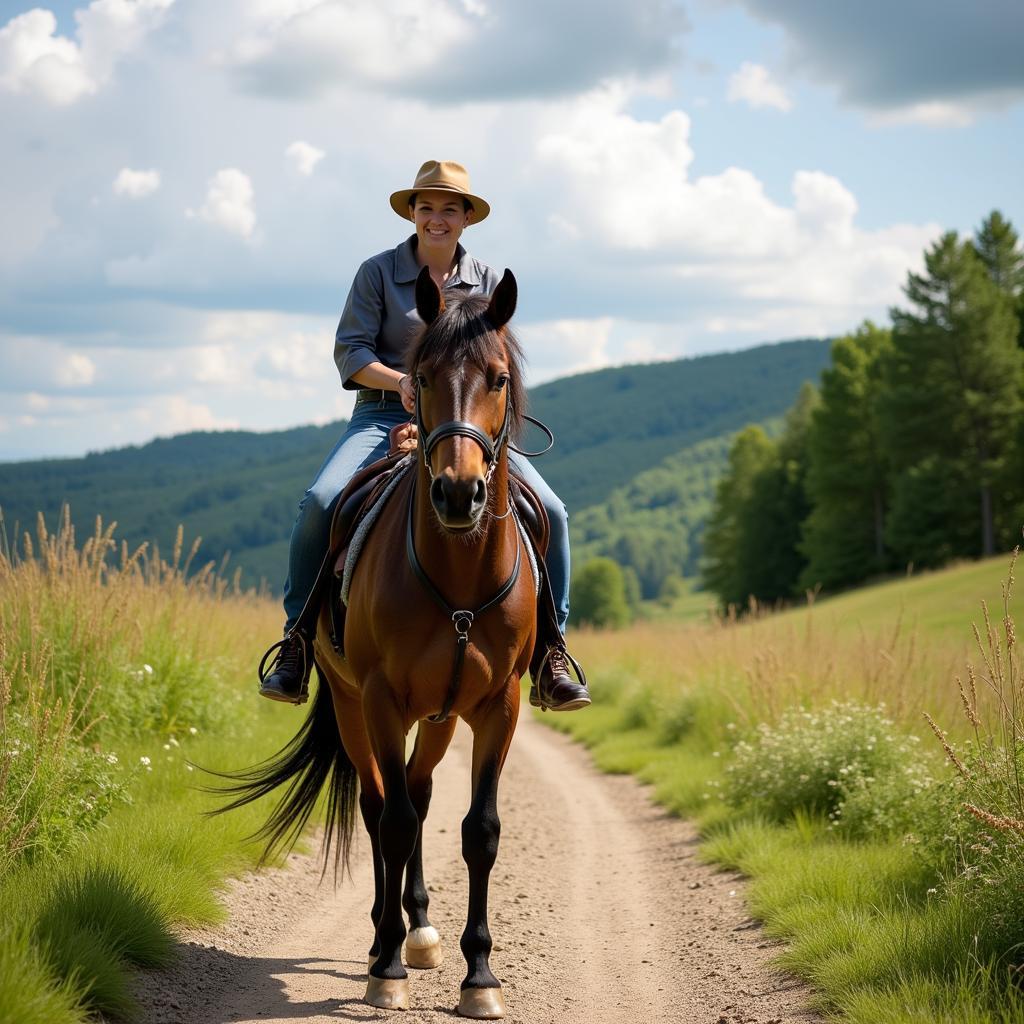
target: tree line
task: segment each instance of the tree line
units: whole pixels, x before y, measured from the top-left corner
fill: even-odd
[[[822,372],[820,388],[807,384],[787,414],[781,434],[773,441],[759,426],[748,426],[734,438],[704,536],[703,580],[724,606],[779,602],[818,588],[836,590],[911,566],[937,567],[955,558],[991,555],[1020,541],[1024,513],[1024,255],[1012,223],[994,210],[971,239],[947,231],[924,255],[924,273],[910,273],[903,289],[907,305],[890,309],[891,328],[867,322],[832,344],[830,365]]]

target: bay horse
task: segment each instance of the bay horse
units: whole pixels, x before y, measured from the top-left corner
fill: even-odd
[[[270,848],[293,841],[307,822],[323,786],[327,783],[326,859],[335,840],[335,862],[348,861],[357,799],[372,851],[375,891],[371,914],[374,931],[365,1001],[375,1007],[403,1009],[409,1006],[408,976],[401,955],[404,940],[408,966],[427,968],[441,964],[441,939],[430,924],[422,864],[422,828],[429,806],[433,771],[451,743],[458,717],[468,722],[473,734],[471,804],[462,824],[462,850],[469,876],[467,923],[460,944],[468,966],[457,1010],[466,1017],[495,1020],[506,1014],[501,985],[489,966],[488,883],[499,845],[498,784],[518,718],[521,676],[527,671],[536,636],[536,590],[510,500],[508,445],[521,426],[525,403],[521,350],[507,325],[515,310],[518,286],[508,269],[491,297],[446,301],[424,267],[415,285],[416,307],[425,327],[410,349],[407,364],[415,382],[418,446],[414,465],[399,482],[367,538],[350,584],[342,657],[330,643],[330,608],[321,608],[315,643],[315,660],[320,678],[316,699],[298,735],[274,758],[236,776],[227,791],[243,794],[224,810],[251,801],[288,781],[289,788],[260,833]],[[406,763],[406,736],[418,724],[414,750]]]

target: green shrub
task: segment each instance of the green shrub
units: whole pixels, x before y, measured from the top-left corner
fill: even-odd
[[[18,667],[18,674],[25,678],[20,688],[25,697],[16,709],[11,703],[14,678],[3,666],[3,641],[0,637],[0,874],[18,858],[59,857],[84,835],[96,828],[117,804],[128,801],[127,780],[115,754],[86,745],[83,736],[89,729],[81,725],[82,715],[88,708],[88,698],[79,698],[83,713],[75,713],[72,702],[55,699],[40,677],[32,674],[23,662]]]
[[[798,811],[824,815],[851,835],[895,833],[906,827],[905,810],[933,783],[927,764],[922,762],[915,737],[901,733],[886,716],[884,705],[870,706],[852,702],[835,702],[819,712],[793,708],[783,713],[777,725],[760,724],[753,739],[739,741],[735,748],[733,761],[726,769],[725,796],[732,806],[753,808],[773,821],[787,821]]]

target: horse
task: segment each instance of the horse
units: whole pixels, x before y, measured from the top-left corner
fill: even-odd
[[[349,589],[342,656],[331,642],[330,607],[321,608],[313,650],[320,683],[304,726],[276,758],[233,776],[238,797],[225,811],[291,783],[260,833],[271,847],[294,842],[306,823],[326,783],[325,869],[333,841],[336,862],[348,863],[357,803],[370,841],[374,869],[373,942],[369,952],[365,1002],[379,1008],[409,1008],[408,976],[401,955],[404,940],[408,966],[431,969],[442,962],[441,938],[429,921],[422,862],[422,829],[429,807],[433,772],[449,746],[459,717],[473,730],[472,798],[462,825],[462,850],[469,878],[467,919],[460,943],[467,965],[457,1008],[462,1016],[492,1020],[505,1016],[503,989],[489,966],[488,887],[499,844],[498,785],[518,719],[521,677],[527,671],[536,638],[536,589],[510,495],[508,445],[521,429],[525,405],[521,349],[507,326],[517,305],[517,281],[508,269],[490,298],[469,297],[447,303],[425,267],[416,282],[416,308],[425,326],[411,344],[407,362],[415,383],[418,436],[414,465],[397,484],[364,543]],[[418,724],[414,749],[406,763],[406,736]]]

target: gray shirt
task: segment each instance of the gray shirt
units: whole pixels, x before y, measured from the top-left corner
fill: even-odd
[[[390,368],[404,372],[404,361],[407,345],[414,330],[423,325],[415,304],[415,282],[421,269],[416,258],[417,238],[414,234],[399,246],[370,258],[361,265],[355,277],[343,310],[336,334],[334,357],[345,389],[354,390],[362,387],[351,378],[369,363],[380,362]],[[456,268],[446,283],[445,292],[455,290],[464,295],[491,295],[501,278],[492,268],[470,256],[460,244],[456,250]]]

